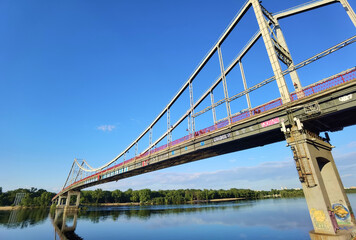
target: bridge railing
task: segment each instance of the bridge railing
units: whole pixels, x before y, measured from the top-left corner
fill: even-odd
[[[291,96],[291,100],[293,101],[307,97],[314,94],[328,89],[333,87],[347,82],[351,80],[356,78],[356,67],[353,68],[346,71],[328,78],[320,81],[304,88],[301,91],[292,93]]]

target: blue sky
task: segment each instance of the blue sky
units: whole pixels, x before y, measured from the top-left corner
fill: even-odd
[[[242,1],[158,1],[52,1],[17,1],[6,0],[0,2],[0,166],[0,185],[6,190],[22,187],[34,187],[57,191],[62,187],[74,158],[84,158],[94,167],[103,165],[122,151],[141,133],[165,106],[187,79],[231,21],[242,5]],[[105,189],[139,189],[144,188],[161,189],[184,188],[241,188],[264,189],[287,187],[300,187],[290,149],[282,142],[267,146],[229,154],[175,167],[100,186]],[[356,34],[355,28],[340,4],[334,4],[279,21],[295,64]],[[347,47],[298,71],[303,87],[319,80],[355,66],[356,44]],[[331,134],[332,144],[336,146],[333,153],[343,181],[347,187],[356,185],[356,165],[353,161],[356,156],[355,126]],[[258,28],[251,8],[244,18],[222,46],[225,68]],[[273,75],[261,38],[243,60],[248,87]],[[194,95],[195,101],[219,75],[218,56],[214,56],[194,83]],[[251,94],[252,105],[256,106],[278,97],[276,83],[272,83]],[[276,0],[265,0],[262,4],[272,13],[300,4],[306,1]],[[237,68],[226,77],[230,96],[242,90],[241,77]],[[172,122],[176,121],[189,106],[189,95],[184,93],[181,100],[172,109]],[[210,111],[197,119],[197,129],[212,125],[212,116]],[[237,112],[247,106],[242,98],[231,104],[232,111]],[[163,133],[166,123],[164,118],[154,130],[154,139]],[[185,135],[186,122],[173,134],[173,139]],[[226,117],[225,104],[217,109],[218,118]],[[215,101],[222,99],[223,93],[221,85],[215,92]],[[149,143],[147,135],[139,145],[139,152]],[[356,9],[355,1],[349,3]],[[287,76],[288,84],[291,90],[290,80]],[[205,101],[201,108],[209,104]]]

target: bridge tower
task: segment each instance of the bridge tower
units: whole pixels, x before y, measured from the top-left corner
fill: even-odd
[[[330,139],[321,137],[317,134],[310,131],[305,128],[298,118],[294,118],[290,121],[294,123],[291,128],[283,128],[287,142],[292,151],[299,177],[301,182],[311,218],[313,224],[314,230],[310,232],[311,239],[323,239],[327,240],[332,239],[353,239],[356,235],[355,217],[352,210],[350,203],[346,194],[332,155],[331,151],[333,147],[329,142]]]
[[[332,147],[328,141],[330,139],[321,138],[318,133],[314,133],[305,129],[299,119],[289,116],[289,122],[293,123],[289,129],[283,128],[288,145],[291,147],[299,176],[307,203],[314,228],[310,233],[311,239],[354,239],[356,236],[356,224],[354,215],[336,166],[331,152]],[[253,8],[276,80],[283,104],[288,103],[291,101],[289,92],[280,65],[280,61],[289,67],[293,67],[293,62],[279,24],[277,19],[262,6],[259,0],[250,0]],[[356,17],[351,7],[346,0],[339,0],[346,11],[353,23],[356,24]],[[293,71],[291,77],[296,92],[300,91],[302,88],[297,72]],[[328,1],[320,1],[320,4],[326,4]],[[269,27],[273,24],[273,28]]]

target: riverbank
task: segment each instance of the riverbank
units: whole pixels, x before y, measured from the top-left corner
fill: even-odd
[[[128,202],[126,203],[106,203],[90,204],[81,204],[81,206],[90,207],[88,206],[101,207],[105,207],[122,206],[137,206],[142,205],[138,202]]]
[[[0,206],[0,211],[5,211],[18,210],[24,208],[20,206]]]
[[[125,206],[132,206],[149,205],[153,205],[151,204],[146,204],[138,202],[128,202],[124,203],[108,203],[88,204],[81,204],[81,206],[88,207],[106,207]],[[247,200],[244,198],[226,198],[222,199],[218,199],[202,200],[197,200],[185,202],[188,204],[210,203],[219,202],[228,202],[240,200]],[[38,207],[34,207],[16,206],[0,206],[0,211],[7,211],[23,209],[36,208],[40,208]]]
[[[31,209],[43,209],[50,208],[50,206],[42,207],[44,206],[0,206],[0,211],[10,211],[14,210]]]
[[[225,198],[221,199],[217,199],[203,200],[199,200],[189,201],[186,203],[190,204],[195,203],[193,204],[198,203],[206,203],[221,202],[228,202],[240,200],[247,200],[244,198]]]
[[[124,203],[107,203],[89,204],[81,204],[81,206],[88,207],[94,206],[97,207],[105,207],[124,206],[130,206],[149,205],[153,205],[152,203],[148,203],[132,202],[128,202]],[[230,202],[240,200],[247,200],[244,198],[225,198],[223,199],[218,199],[202,200],[198,200],[188,201],[184,204],[194,204],[205,203],[224,202]],[[173,204],[169,204],[167,205],[171,205]]]

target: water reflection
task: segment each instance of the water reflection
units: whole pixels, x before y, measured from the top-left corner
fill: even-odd
[[[97,224],[103,222],[118,222],[122,223],[139,221],[142,224],[144,224],[150,228],[168,228],[174,226],[181,226],[189,224],[206,225],[213,224],[229,226],[235,225],[240,227],[249,226],[265,226],[281,230],[293,227],[301,228],[310,227],[310,222],[299,220],[304,217],[308,218],[308,211],[302,211],[307,208],[303,205],[295,204],[291,210],[290,199],[285,201],[280,199],[276,200],[277,204],[273,199],[263,200],[263,204],[259,201],[247,201],[236,203],[230,203],[198,205],[144,206],[117,207],[105,208],[90,208],[86,211],[79,213],[80,220],[88,220],[92,223]]]
[[[56,240],[58,235],[60,240],[79,240],[83,239],[75,233],[76,228],[77,224],[78,215],[78,211],[66,211],[63,209],[56,209],[54,214],[50,214],[51,221],[55,231],[55,238]]]
[[[127,206],[99,208],[90,207],[85,210],[66,212],[61,208],[51,213],[46,209],[33,209],[13,211],[0,211],[0,239],[67,239],[127,239],[164,240],[169,239],[173,240],[188,239],[279,239],[308,239],[312,225],[307,207],[304,198],[298,199],[269,199],[253,201],[244,201],[229,203],[186,205],[150,206]],[[349,197],[352,205],[355,206],[356,200],[356,193]]]
[[[43,223],[47,219],[49,211],[48,209],[22,209],[18,210],[6,211],[1,211],[0,214],[0,225],[4,226],[7,228],[26,228],[30,226],[34,226]]]

